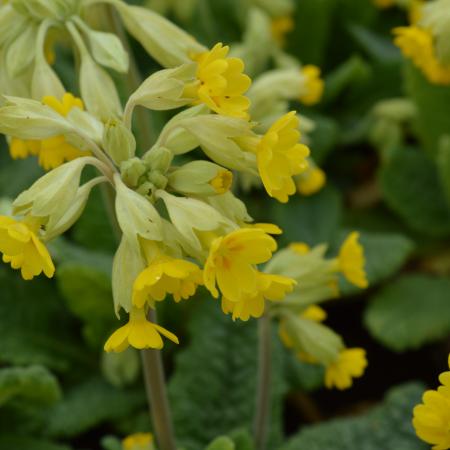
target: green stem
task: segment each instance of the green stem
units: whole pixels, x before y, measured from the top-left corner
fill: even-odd
[[[135,59],[125,31],[119,16],[113,5],[106,6],[110,20],[111,26],[114,32],[121,40],[123,45],[129,56],[129,69],[126,78],[127,87],[130,95],[141,85],[143,80]],[[155,140],[155,136],[151,126],[150,113],[143,108],[137,108],[135,113],[136,117],[137,126],[140,136],[143,150],[146,151],[150,148]]]
[[[265,450],[267,445],[268,430],[270,421],[271,385],[271,349],[272,345],[271,340],[271,318],[267,313],[258,321],[259,349],[258,380],[256,402],[256,410],[254,424],[254,438],[256,450]]]
[[[157,438],[159,450],[176,450],[176,445],[165,381],[164,372],[160,350],[149,349],[141,351],[145,384],[150,412],[153,419],[154,430]],[[148,318],[151,322],[156,323],[156,312],[149,309]]]

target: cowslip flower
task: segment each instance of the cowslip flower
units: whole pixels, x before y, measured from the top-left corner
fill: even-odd
[[[161,335],[162,335],[178,345],[179,341],[175,335],[164,328],[147,320],[145,308],[139,308],[133,307],[130,312],[128,323],[115,331],[108,339],[104,346],[105,352],[121,352],[127,349],[130,345],[137,349],[162,349],[164,344]]]
[[[219,295],[218,287],[224,297],[231,301],[240,301],[244,296],[254,295],[257,291],[258,271],[255,266],[269,260],[277,247],[276,241],[262,229],[245,228],[234,231],[224,236],[216,238],[211,242],[209,253],[204,268],[204,285],[216,299]]]
[[[20,269],[23,279],[29,280],[43,272],[49,278],[53,277],[55,269],[52,259],[47,249],[38,237],[41,224],[38,220],[30,217],[20,221],[14,219],[6,216],[0,216],[0,251],[3,255],[3,261],[10,264],[13,269]]]
[[[196,81],[187,85],[184,91],[184,97],[194,97],[194,104],[204,103],[212,110],[219,114],[239,118],[248,119],[249,116],[247,111],[250,105],[249,99],[244,95],[250,86],[252,79],[243,73],[244,67],[244,63],[240,58],[228,57],[229,47],[225,46],[221,43],[217,43],[212,49],[194,56],[193,59],[197,62]]]
[[[65,137],[61,135],[44,139],[40,141],[32,140],[23,140],[12,137],[9,148],[12,159],[23,159],[31,155],[38,156],[39,163],[46,171],[57,167],[67,161],[70,161],[79,157],[91,155],[89,151],[80,150],[68,143]],[[61,101],[52,96],[47,96],[43,98],[42,103],[50,107],[62,116],[66,117],[73,108],[84,109],[83,102],[69,93],[65,93]]]
[[[415,66],[419,68],[430,82],[442,85],[450,85],[450,65],[446,64],[438,60],[434,46],[434,38],[429,30],[415,26],[408,27],[398,27],[393,30],[395,37],[394,42],[401,50],[405,57],[411,59]]]
[[[443,384],[435,390],[428,390],[423,394],[422,403],[416,406],[413,411],[413,423],[417,436],[424,441],[432,445],[432,450],[445,450],[450,448],[450,370],[440,374],[439,381]],[[449,368],[450,366],[450,355],[449,357]]]
[[[339,253],[338,260],[339,268],[348,281],[358,287],[363,289],[368,287],[368,283],[364,267],[365,264],[364,249],[358,241],[359,237],[359,232],[352,232],[347,238],[342,245]]]
[[[234,301],[230,300],[224,296],[222,298],[222,309],[225,314],[231,313],[233,320],[239,319],[245,321],[249,320],[250,317],[259,318],[264,312],[266,300],[275,301],[281,301],[285,297],[287,293],[292,292],[293,288],[296,283],[295,280],[283,276],[261,273],[257,273],[257,287],[256,292],[244,297],[238,301]]]
[[[326,182],[326,176],[324,171],[318,167],[310,163],[310,164],[307,170],[296,177],[296,184],[298,193],[307,196],[314,194],[322,189]]]
[[[154,450],[154,439],[152,433],[136,433],[126,437],[122,440],[122,444],[123,450]]]
[[[367,362],[365,349],[359,348],[351,348],[349,349],[345,349],[340,352],[336,361],[327,366],[325,376],[325,386],[330,389],[334,387],[340,390],[346,389],[352,386],[353,378],[357,378],[363,375],[368,363]]]
[[[272,19],[271,24],[271,31],[272,37],[277,44],[282,48],[286,46],[287,39],[286,35],[293,31],[295,26],[295,23],[291,15],[284,15]]]
[[[255,152],[257,159],[258,170],[267,193],[279,201],[284,203],[288,201],[288,197],[296,192],[296,187],[292,177],[301,173],[308,168],[307,158],[310,152],[307,146],[299,143],[300,133],[298,130],[299,121],[295,111],[291,111],[276,121],[251,149]]]
[[[301,73],[305,80],[303,84],[302,92],[301,92],[299,97],[299,101],[308,106],[311,106],[319,102],[322,97],[324,90],[325,83],[321,77],[321,72],[319,67],[312,65],[306,65],[301,68]]]
[[[152,304],[156,301],[162,301],[170,293],[176,302],[190,297],[195,294],[198,285],[203,284],[201,269],[195,264],[186,260],[173,258],[166,255],[160,255],[153,261],[139,274],[134,283],[133,290],[133,304],[141,309],[147,301]]]

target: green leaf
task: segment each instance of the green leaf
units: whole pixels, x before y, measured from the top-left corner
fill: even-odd
[[[74,363],[80,369],[91,363],[90,356],[80,349],[78,345],[78,336],[73,333],[75,323],[63,306],[63,302],[58,295],[52,282],[41,277],[30,281],[24,281],[17,272],[13,271],[2,265],[0,269],[0,284],[2,288],[2,300],[0,304],[0,333],[2,337],[2,343],[0,347],[0,362],[21,365],[41,364],[57,371],[67,371]]]
[[[304,391],[308,392],[316,390],[323,386],[324,374],[324,367],[321,365],[309,364],[299,360],[292,351],[283,347],[283,351],[285,359],[286,375],[287,380],[290,390],[295,391]]]
[[[17,450],[70,450],[69,446],[54,443],[50,441],[37,439],[32,437],[2,435],[0,438],[0,449]]]
[[[414,242],[401,234],[393,233],[386,233],[366,232],[362,231],[360,234],[360,241],[363,247],[366,261],[365,269],[370,288],[386,280],[400,270],[411,255],[414,249]],[[361,292],[361,290],[341,277],[340,282],[340,290],[343,295],[348,295]],[[349,233],[348,231],[340,233],[340,238],[338,242],[341,244]]]
[[[309,136],[311,140],[309,146],[311,150],[311,154],[315,162],[320,166],[335,147],[339,138],[339,128],[337,122],[327,117],[316,114],[307,114],[314,121],[315,127]]]
[[[199,302],[198,307],[194,310],[189,326],[191,337],[191,343],[177,355],[174,374],[169,385],[169,392],[173,413],[174,422],[180,446],[190,450],[202,448],[217,436],[228,435],[231,430],[243,427],[251,429],[255,407],[257,367],[257,336],[256,321],[242,322],[233,322],[230,317],[224,315],[216,301],[209,298]],[[273,357],[271,425],[270,448],[274,448],[280,440],[282,432],[282,398],[285,388],[281,376],[282,362],[279,342],[274,339]]]
[[[228,437],[222,436],[223,437],[216,438],[211,444],[207,446],[205,450],[235,450],[235,445],[233,441]]]
[[[390,349],[401,352],[406,350],[418,348],[424,344],[445,337],[450,331],[450,304],[449,300],[450,280],[420,275],[409,275],[401,278],[395,282],[388,285],[375,295],[365,313],[365,323],[372,335]]]
[[[285,245],[296,241],[301,241],[311,245],[331,241],[332,238],[340,222],[342,206],[340,195],[336,189],[328,185],[317,194],[310,197],[305,197],[295,196],[290,199],[288,205],[273,201],[269,215],[272,221],[282,228],[283,232],[280,238],[281,245]]]
[[[42,366],[33,366],[29,367],[13,367],[0,369],[0,406],[13,399],[17,399],[24,400],[33,404],[48,405],[52,404],[59,400],[61,395],[59,384],[55,376]]]
[[[450,135],[446,135],[440,139],[440,143],[439,152],[437,157],[437,161],[440,178],[443,188],[445,196],[446,194],[447,203],[450,208]]]
[[[337,419],[318,425],[306,427],[278,450],[348,450],[354,448],[360,450],[425,450],[429,448],[416,437],[411,423],[412,407],[419,402],[424,389],[420,384],[411,383],[397,387],[388,392],[383,404],[375,408],[367,414],[359,417],[351,418]]]
[[[436,167],[432,160],[425,154],[414,148],[399,148],[394,151],[391,158],[381,171],[381,185],[386,202],[411,228],[424,234],[432,236],[444,236],[450,234],[450,209],[447,204],[439,179]]]
[[[122,418],[132,414],[140,407],[145,405],[145,396],[142,391],[117,389],[100,379],[93,379],[76,386],[67,392],[65,398],[48,412],[48,424],[45,432],[48,436],[56,438],[63,437],[73,437],[85,432],[101,424]]]
[[[450,92],[449,87],[432,84],[423,76],[422,72],[411,63],[407,62],[405,69],[406,90],[409,96],[416,104],[418,111],[417,129],[424,145],[430,155],[434,156],[437,154],[441,137],[445,134],[450,134],[450,124],[448,118],[450,115]]]

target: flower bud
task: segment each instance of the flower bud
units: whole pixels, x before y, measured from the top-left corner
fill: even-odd
[[[145,162],[150,169],[156,171],[163,173],[167,172],[171,164],[173,159],[173,155],[171,151],[166,148],[162,147],[157,147],[151,149],[143,158]]]
[[[147,9],[136,6],[130,6],[124,3],[117,3],[117,8],[129,33],[137,40],[138,40],[150,55],[164,67],[175,67],[190,61],[190,55],[203,52],[206,49],[191,36],[168,20],[157,14]]]
[[[160,241],[162,238],[161,225],[161,219],[158,213],[150,201],[141,195],[127,187],[122,181],[117,173],[114,178],[116,189],[116,212],[119,225],[129,242],[139,248],[138,236],[145,239]]]
[[[121,175],[122,179],[127,186],[134,188],[138,187],[143,176],[148,170],[148,168],[144,161],[137,157],[135,157],[128,160],[122,162],[120,166]]]
[[[232,172],[208,161],[193,161],[175,170],[169,175],[168,179],[170,187],[179,192],[188,195],[194,195],[209,196],[227,193],[231,186],[233,178]]]
[[[134,156],[136,148],[136,142],[134,137],[130,130],[118,119],[111,119],[105,124],[103,136],[103,146],[108,154],[117,165],[128,160]]]

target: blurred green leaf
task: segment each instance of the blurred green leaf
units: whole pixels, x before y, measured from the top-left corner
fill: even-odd
[[[205,450],[235,450],[235,444],[230,438],[223,436],[215,439],[211,444],[207,446]]]
[[[342,206],[340,194],[334,187],[328,185],[317,194],[309,197],[292,196],[287,205],[272,200],[271,204],[270,217],[272,221],[282,228],[283,234],[279,237],[283,246],[291,242],[301,241],[311,245],[331,241],[334,234],[341,220]]]
[[[5,450],[70,450],[70,446],[55,443],[46,440],[42,440],[31,437],[20,436],[14,435],[15,436],[2,435],[0,438],[0,449]]]
[[[416,437],[411,423],[412,407],[419,402],[424,389],[421,384],[407,384],[395,388],[388,392],[384,403],[363,416],[332,420],[327,423],[306,427],[278,450],[347,450],[351,449],[366,450],[425,450],[430,448]]]
[[[48,370],[41,366],[33,366],[29,367],[13,367],[0,369],[0,406],[13,399],[19,399],[35,404],[48,405],[54,403],[60,399],[61,393],[58,381]]]
[[[191,318],[189,325],[192,342],[176,356],[175,373],[170,381],[169,390],[175,427],[180,446],[190,450],[202,448],[215,437],[228,434],[231,430],[242,427],[251,428],[253,420],[256,392],[257,362],[257,336],[256,321],[242,322],[233,322],[230,317],[223,314],[218,303],[209,298],[200,302]],[[281,375],[282,369],[282,360],[278,342],[274,340],[273,356],[271,425],[270,448],[274,447],[280,442],[282,431],[282,398],[285,388]]]
[[[437,157],[437,161],[440,178],[446,197],[448,206],[450,207],[450,135],[446,135],[441,138],[440,143],[439,152]]]
[[[324,367],[321,365],[309,364],[299,360],[294,353],[290,350],[283,348],[284,358],[285,356],[286,377],[290,390],[299,390],[307,392],[313,391],[323,386],[324,374]]]
[[[440,138],[445,134],[450,134],[450,123],[448,119],[450,116],[450,90],[445,86],[441,86],[429,83],[420,71],[409,62],[407,62],[405,68],[405,87],[409,97],[415,102],[418,112],[417,129],[424,145],[431,156],[437,155]]]
[[[437,340],[446,336],[450,333],[450,304],[449,300],[450,279],[436,278],[423,275],[407,275],[390,284],[385,287],[373,297],[366,311],[364,321],[372,335],[390,349],[401,352],[410,349],[415,349],[429,342]]]
[[[308,136],[312,141],[308,144],[311,150],[311,154],[314,160],[318,165],[322,164],[328,155],[335,147],[339,138],[339,128],[337,122],[327,117],[315,114],[307,114],[314,121],[315,127],[313,131]]]
[[[56,438],[65,437],[73,437],[83,433],[101,424],[122,418],[132,414],[140,407],[145,406],[146,398],[142,390],[123,390],[115,388],[100,379],[92,379],[74,387],[67,392],[64,399],[53,407],[47,414],[48,425],[45,432],[48,436]]]
[[[411,228],[431,236],[443,236],[450,234],[450,209],[446,201],[439,179],[436,167],[431,159],[425,154],[414,148],[399,148],[394,151],[391,158],[381,170],[380,176],[382,190],[387,203]]]
[[[384,281],[401,269],[411,255],[414,249],[414,242],[401,234],[391,233],[375,233],[360,231],[360,241],[363,247],[366,261],[365,269],[370,288]],[[343,295],[347,295],[361,292],[361,290],[341,277],[340,286],[340,290]],[[349,232],[341,232],[338,242],[342,243]]]

